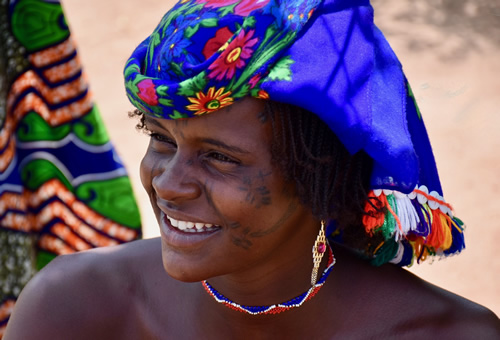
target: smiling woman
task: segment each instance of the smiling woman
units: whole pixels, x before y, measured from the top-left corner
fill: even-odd
[[[213,339],[398,338],[434,337],[496,339],[500,334],[498,318],[485,308],[426,282],[400,268],[432,258],[457,254],[464,248],[463,225],[444,199],[430,144],[413,93],[392,50],[373,22],[373,11],[368,1],[181,1],[165,15],[153,33],[139,45],[125,65],[125,86],[140,126],[151,138],[140,168],[142,183],[148,194],[160,229],[160,237],[104,250],[94,250],[57,259],[35,277],[22,294],[7,331],[7,339],[74,338],[110,339],[203,338]]]

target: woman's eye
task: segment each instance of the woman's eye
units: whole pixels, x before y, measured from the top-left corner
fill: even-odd
[[[149,133],[150,138],[161,143],[164,143],[169,144],[173,146],[176,146],[175,142],[170,138],[164,135],[158,133],[152,132]]]
[[[217,161],[220,162],[228,163],[239,164],[239,162],[222,154],[218,152],[210,152],[208,156],[212,159]]]
[[[165,146],[169,148],[177,148],[177,144],[175,144],[175,141],[171,139],[171,138],[156,132],[149,131],[148,134],[152,141],[158,143],[158,147],[162,146],[161,145]]]

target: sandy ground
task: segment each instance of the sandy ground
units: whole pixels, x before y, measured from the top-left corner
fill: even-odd
[[[500,125],[500,7],[496,1],[444,0],[440,1],[424,0],[417,2],[406,0],[374,0],[377,24],[382,28],[402,62],[420,105],[434,149],[446,199],[454,206],[456,214],[468,225],[466,236],[467,249],[459,256],[409,269],[427,280],[488,307],[500,315],[500,297],[499,280],[500,258],[496,253],[500,236],[500,210],[497,204],[500,191],[500,135],[497,131]],[[85,0],[63,0],[67,16],[95,97],[114,143],[129,171],[142,212],[145,238],[158,235],[154,217],[140,183],[138,167],[149,138],[134,131],[134,122],[126,116],[132,108],[124,94],[122,71],[125,62],[136,45],[151,33],[164,12],[173,5],[173,1],[147,0]]]

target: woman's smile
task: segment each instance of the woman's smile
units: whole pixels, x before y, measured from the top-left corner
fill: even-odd
[[[196,232],[197,233],[205,232],[210,231],[214,231],[220,228],[220,226],[214,226],[213,224],[200,222],[194,222],[178,220],[171,217],[167,215],[168,216],[166,216],[168,220],[173,227],[185,232],[192,233]]]
[[[213,224],[197,222],[192,222],[174,219],[170,217],[163,212],[160,212],[160,232],[163,242],[170,247],[176,249],[180,249],[185,248],[190,249],[194,249],[201,246],[199,244],[204,242],[216,233],[221,230],[221,226],[214,226]]]

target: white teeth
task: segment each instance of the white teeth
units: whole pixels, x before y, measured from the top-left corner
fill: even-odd
[[[169,219],[171,223],[173,225],[171,226],[178,227],[178,221],[174,219],[170,218]]]
[[[214,225],[212,224],[207,224],[200,222],[194,222],[182,221],[176,220],[168,216],[167,216],[172,226],[177,228],[185,232],[189,232],[192,233],[208,231],[208,230],[213,229]]]
[[[178,221],[178,225],[177,227],[182,230],[185,230],[187,227],[187,222],[183,221]]]

